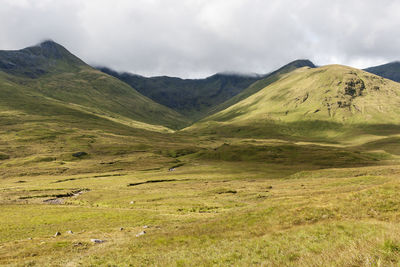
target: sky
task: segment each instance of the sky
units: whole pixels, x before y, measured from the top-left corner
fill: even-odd
[[[148,76],[166,75],[187,78],[199,78],[208,76],[217,72],[267,73],[295,59],[311,59],[316,65],[341,64],[362,68],[400,60],[400,0],[334,0],[330,1],[314,0],[107,0],[0,0],[0,50],[14,50],[34,45],[46,39],[51,39],[62,45],[89,64],[99,66],[106,66],[119,71],[125,71]]]

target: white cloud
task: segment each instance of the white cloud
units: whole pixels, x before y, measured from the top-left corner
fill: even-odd
[[[400,59],[400,2],[393,0],[376,1],[372,0],[339,0],[330,2],[314,0],[293,1],[287,0],[180,0],[112,0],[0,0],[0,49],[16,49],[34,44],[46,38],[52,38],[89,63],[105,65],[120,70],[124,70],[146,75],[174,75],[186,77],[205,76],[216,72],[225,71],[253,72],[266,73],[292,60],[299,58],[309,58],[319,65],[335,63],[364,67]]]

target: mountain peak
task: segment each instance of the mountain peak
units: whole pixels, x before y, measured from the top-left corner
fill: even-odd
[[[53,40],[51,39],[46,39],[42,41],[36,46],[42,46],[40,47],[47,46],[62,46],[60,45]]]
[[[85,65],[85,63],[71,53],[61,45],[51,40],[46,40],[36,45],[19,50],[5,51],[0,51],[0,70],[10,74],[24,76],[32,78],[35,78],[50,72],[56,72],[62,69],[64,72],[68,69],[75,69],[80,66]]]
[[[265,75],[263,76],[265,77],[269,77],[275,75],[283,74],[288,73],[294,70],[299,68],[304,67],[316,68],[316,65],[315,67],[314,63],[307,59],[298,59],[291,62],[272,72]]]
[[[290,66],[293,66],[297,68],[303,67],[307,67],[314,68],[316,67],[313,62],[307,59],[298,59],[289,63],[282,67],[283,68]]]
[[[39,56],[41,55],[47,58],[56,59],[70,59],[73,57],[75,61],[77,58],[69,52],[66,48],[52,40],[49,39],[42,42],[35,46],[29,47],[24,49],[22,49]]]

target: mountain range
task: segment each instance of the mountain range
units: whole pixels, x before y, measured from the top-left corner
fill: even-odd
[[[0,52],[0,266],[247,266],[393,266],[400,262],[399,208],[400,202],[400,102],[399,64],[395,62],[363,70],[341,65],[316,66],[307,59],[297,60],[267,74],[251,75],[219,73],[203,79],[183,79],[171,77],[147,77],[90,66],[62,46],[51,40],[20,50]]]
[[[227,73],[219,73],[203,79],[185,79],[163,76],[149,78],[134,74],[117,72],[105,67],[91,67],[62,46],[52,41],[44,41],[38,45],[15,51],[0,51],[0,109],[3,113],[3,119],[8,117],[4,114],[20,114],[17,118],[25,118],[21,114],[32,116],[39,120],[50,120],[56,117],[64,117],[66,122],[75,123],[83,118],[90,117],[94,124],[105,124],[112,123],[126,127],[140,129],[175,130],[191,126],[188,130],[216,132],[230,127],[229,134],[238,133],[265,135],[280,135],[294,132],[307,134],[304,128],[307,124],[316,131],[322,126],[326,135],[334,135],[337,127],[345,125],[399,124],[400,90],[399,82],[400,62],[395,62],[363,70],[337,65],[317,67],[309,60],[296,60],[268,74],[250,75]]]

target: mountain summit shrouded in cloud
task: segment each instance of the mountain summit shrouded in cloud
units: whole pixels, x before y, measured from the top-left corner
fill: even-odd
[[[266,73],[298,58],[308,58],[319,65],[335,63],[363,68],[396,60],[400,52],[400,39],[396,37],[400,24],[400,2],[392,0],[378,1],[347,1],[341,0],[328,3],[315,0],[294,2],[289,0],[255,1],[247,0],[225,1],[221,0],[209,1],[186,0],[126,1],[119,0],[113,1],[78,1],[32,0],[20,1],[2,0],[0,12],[0,51],[25,47],[46,38],[51,38],[64,45],[88,64],[106,66],[119,71],[125,71],[147,76],[165,75],[186,78],[197,78],[210,76],[214,73],[226,71]]]

